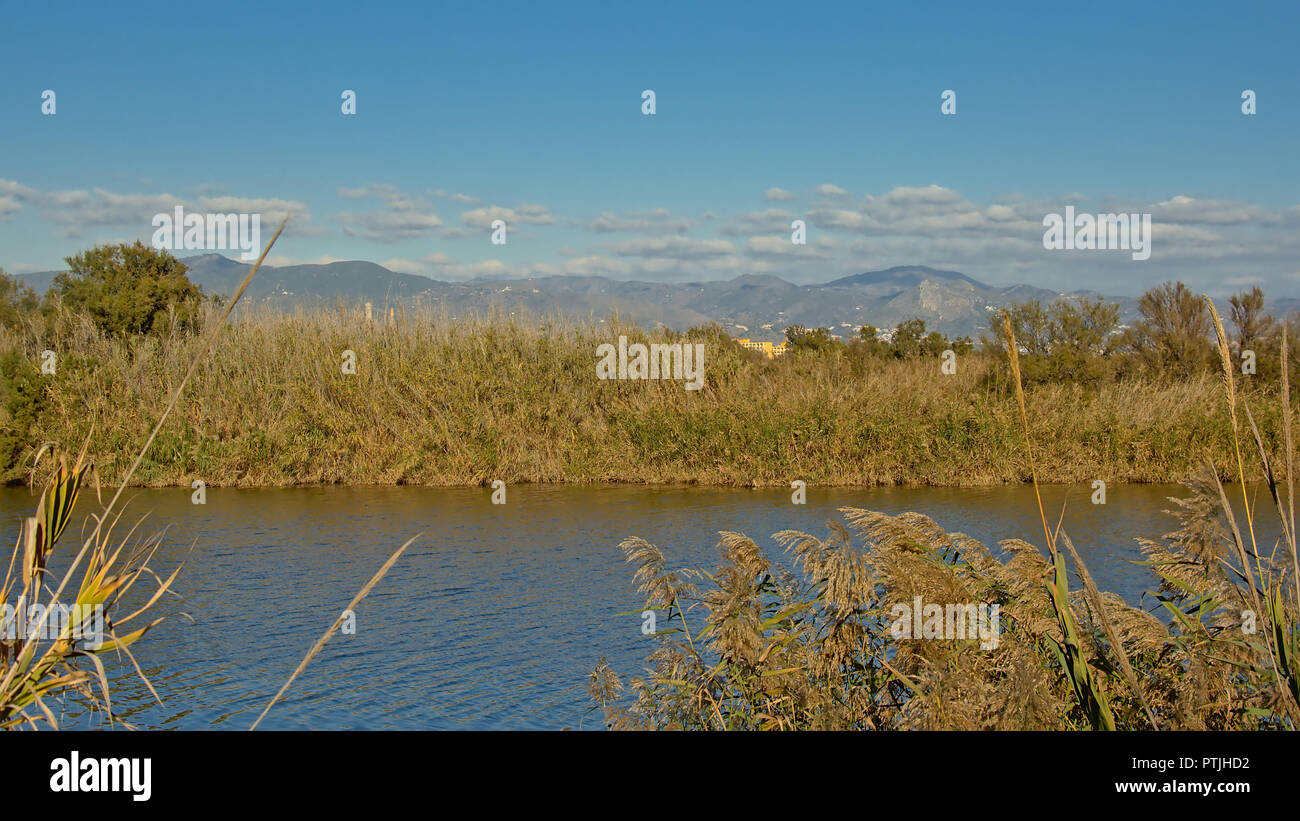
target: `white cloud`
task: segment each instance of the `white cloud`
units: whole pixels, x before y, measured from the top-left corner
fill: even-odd
[[[60,236],[81,237],[84,228],[91,226],[108,226],[134,228],[138,237],[153,233],[153,216],[162,213],[171,214],[177,206],[190,210],[225,213],[261,213],[265,219],[278,219],[290,214],[299,234],[309,233],[307,226],[311,218],[310,210],[305,203],[287,200],[225,196],[212,197],[200,196],[196,202],[166,193],[120,193],[100,188],[87,190],[42,191],[8,180],[0,181],[0,215],[13,212],[26,205],[33,207],[48,221],[61,229]]]
[[[565,260],[558,272],[568,275],[583,276],[604,276],[617,277],[626,276],[631,270],[628,264],[620,260],[598,255],[588,255]]]
[[[985,214],[989,220],[996,222],[1006,222],[1016,219],[1017,215],[1014,209],[1006,205],[991,205],[986,209]]]
[[[825,237],[806,245],[794,245],[788,236],[782,237],[761,236],[748,238],[747,251],[751,256],[765,257],[821,259],[826,260],[834,258],[835,241]]]
[[[459,204],[473,206],[480,205],[483,201],[476,197],[456,192],[450,192],[444,189],[438,189],[432,192],[436,197],[449,199]]]
[[[388,269],[397,273],[412,274],[423,274],[425,270],[424,265],[418,262],[400,258],[394,258],[383,261],[379,264]]]
[[[699,240],[680,237],[663,237],[628,240],[611,245],[611,250],[618,256],[679,260],[684,259],[701,259],[729,255],[735,253],[735,247],[729,242],[721,240]]]
[[[376,199],[381,200],[391,211],[432,211],[432,205],[427,198],[403,192],[390,184],[373,184],[353,189],[341,188],[336,190],[340,197],[353,200]]]
[[[520,204],[511,209],[496,205],[464,212],[461,216],[462,223],[471,227],[489,229],[495,220],[503,220],[509,228],[521,224],[546,225],[552,224],[554,220],[545,206],[537,204]]]
[[[858,231],[874,225],[872,221],[858,212],[842,209],[814,209],[808,216],[810,221],[820,228],[831,230],[841,230]]]
[[[849,196],[846,190],[832,184],[825,183],[815,187],[813,190],[814,194],[820,197],[831,199],[841,199]]]
[[[346,235],[377,242],[390,243],[431,235],[444,225],[428,199],[422,196],[407,193],[388,183],[374,183],[356,188],[338,187],[337,192],[340,197],[351,200],[380,200],[387,211],[347,211],[339,213],[336,217]]]
[[[603,212],[585,225],[589,230],[599,233],[645,233],[668,232],[683,234],[689,231],[692,225],[689,219],[681,217],[673,217],[667,209],[659,208],[650,211],[629,213],[625,215],[619,215],[612,212]]]
[[[738,213],[690,212],[689,216],[663,208],[602,211],[592,219],[557,215],[541,204],[484,205],[476,198],[439,189],[410,193],[386,182],[337,189],[337,196],[352,206],[336,216],[343,235],[355,240],[347,249],[356,258],[385,259],[384,266],[407,273],[433,273],[442,278],[565,274],[676,281],[768,272],[803,282],[896,264],[921,264],[955,269],[995,283],[1020,282],[1065,290],[1082,287],[1131,295],[1163,280],[1182,278],[1194,287],[1211,290],[1250,276],[1294,294],[1290,276],[1300,255],[1300,205],[1276,206],[1169,193],[1142,201],[1124,201],[1100,196],[1085,210],[1080,193],[1031,199],[1012,191],[978,203],[940,184],[902,186],[857,198],[829,183],[813,188],[815,207],[802,214],[774,204],[800,198],[783,188],[767,188],[763,197],[773,207]],[[127,192],[95,188],[45,191],[10,180],[0,180],[0,224],[6,232],[26,231],[14,224],[14,214],[29,215],[54,236],[79,237],[77,244],[109,238],[149,239],[153,215],[182,206],[188,211],[260,213],[273,231],[277,214],[289,214],[294,233],[313,232],[311,208],[301,199],[238,196],[210,183],[189,189],[189,200],[166,193]],[[1082,212],[1153,214],[1152,258],[1143,264],[1117,252],[1050,252],[1042,248],[1044,214],[1063,213],[1067,204]],[[511,226],[511,238],[528,236],[528,227],[558,224],[571,231],[545,250],[546,260],[463,262],[419,244],[426,238],[481,237],[496,218]],[[437,214],[433,202],[472,205],[448,226]],[[789,240],[792,220],[808,220],[808,246],[794,246]],[[389,248],[385,254],[369,253],[366,244],[407,242],[413,245]],[[604,240],[585,248],[572,234],[590,237],[589,230]],[[277,255],[272,265],[303,263]],[[338,261],[324,255],[310,262]]]
[[[792,212],[780,209],[770,209],[759,212],[742,213],[733,218],[733,221],[722,227],[720,232],[726,235],[751,235],[775,233],[792,230],[791,222],[798,217]]]
[[[269,255],[264,263],[268,266],[275,267],[281,267],[301,265],[325,265],[348,260],[340,257],[325,254],[314,258],[294,258],[283,255]]]
[[[391,243],[430,235],[443,224],[436,214],[411,211],[388,211],[386,212],[345,212],[338,214],[337,218],[342,225],[345,235],[377,242]]]
[[[287,216],[290,220],[290,225],[296,225],[300,228],[311,220],[310,210],[306,203],[275,198],[252,198],[229,196],[208,197],[204,196],[199,198],[198,204],[201,211],[213,213],[260,213],[263,223],[272,223],[272,228]]]
[[[1233,225],[1259,221],[1269,217],[1257,206],[1227,201],[1203,200],[1179,195],[1150,207],[1154,222]]]
[[[921,205],[948,205],[962,202],[962,197],[957,192],[937,185],[932,184],[924,187],[896,187],[881,198],[890,205],[903,207]],[[873,199],[868,197],[869,201]]]
[[[518,271],[502,261],[494,259],[490,259],[464,265],[447,265],[438,272],[457,278],[462,278],[516,276],[522,275],[523,271]]]

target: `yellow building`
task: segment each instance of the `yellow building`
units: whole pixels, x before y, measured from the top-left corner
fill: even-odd
[[[787,342],[783,340],[780,344],[776,345],[769,341],[754,341],[748,338],[743,338],[735,340],[742,346],[747,349],[759,351],[765,354],[769,359],[781,356],[787,351]]]

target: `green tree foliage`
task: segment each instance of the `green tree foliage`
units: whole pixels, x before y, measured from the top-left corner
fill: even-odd
[[[1243,291],[1229,298],[1229,316],[1236,329],[1235,341],[1238,351],[1256,349],[1269,340],[1278,329],[1274,319],[1263,312],[1264,304],[1264,295],[1260,288],[1255,287],[1249,292]]]
[[[1144,293],[1139,300],[1138,306],[1142,319],[1129,331],[1127,343],[1148,369],[1167,375],[1186,376],[1203,369],[1217,361],[1211,340],[1213,324],[1203,298],[1194,293],[1183,284],[1167,282]]]
[[[1003,317],[1010,316],[1020,350],[1022,374],[1026,383],[1065,382],[1084,384],[1129,377],[1180,379],[1209,368],[1216,372],[1220,368],[1210,315],[1203,298],[1180,282],[1165,283],[1144,293],[1139,300],[1140,321],[1120,332],[1118,305],[1099,299],[1062,298],[1045,307],[1038,301],[1016,303],[991,315],[988,334],[980,339],[984,350],[1004,357]],[[1276,382],[1280,374],[1281,331],[1287,329],[1293,386],[1300,377],[1300,312],[1282,321],[1266,314],[1264,293],[1257,287],[1235,294],[1226,301],[1226,319],[1231,322],[1230,342],[1244,387],[1249,381]],[[1254,361],[1254,374],[1245,368],[1247,361]]]
[[[1292,367],[1292,384],[1296,384],[1295,366],[1298,360],[1297,334],[1300,330],[1300,317],[1295,314],[1288,318],[1279,320],[1264,312],[1264,295],[1260,288],[1254,287],[1249,291],[1242,291],[1230,297],[1228,304],[1228,317],[1234,328],[1230,343],[1243,379],[1275,384],[1280,376],[1280,350],[1284,325],[1287,330],[1289,357]],[[1248,360],[1253,360],[1255,373],[1250,373],[1244,366]]]
[[[153,249],[137,241],[133,244],[107,245],[97,247],[66,259],[70,270],[55,277],[52,289],[67,308],[87,313],[100,329],[112,335],[164,335],[173,331],[186,332],[199,329],[202,291],[188,279],[186,266],[168,252]]]
[[[959,355],[969,353],[973,348],[973,341],[968,337],[952,339],[936,331],[926,331],[926,322],[918,317],[901,322],[894,330],[888,343],[880,338],[876,327],[863,325],[859,330],[859,339],[856,344],[859,351],[866,356],[889,358],[939,357],[947,350],[952,350]]]
[[[15,349],[0,356],[0,483],[21,477],[20,457],[31,441],[31,431],[35,428],[46,401],[45,385],[38,371]]]
[[[1100,382],[1110,374],[1105,357],[1109,356],[1114,335],[1119,325],[1118,305],[1097,299],[1058,300],[1051,306],[1049,328],[1050,350],[1047,355],[1048,371],[1057,379],[1088,383]]]
[[[923,341],[925,340],[926,328],[924,320],[917,318],[902,321],[896,328],[891,341],[891,346],[893,355],[900,358],[909,358],[924,354]]]
[[[856,345],[865,355],[873,357],[886,357],[891,355],[891,348],[889,343],[880,338],[878,329],[870,325],[864,325],[859,328],[859,338]]]
[[[1017,343],[1026,357],[1045,357],[1051,348],[1050,313],[1037,299],[1012,305],[995,312],[990,317],[990,335],[981,339],[984,348],[1002,354],[1004,350],[1003,328],[1005,315],[1010,315]]]
[[[1057,299],[1046,308],[1038,301],[1018,303],[995,313],[990,319],[990,336],[983,338],[985,349],[1003,352],[1003,317],[1010,315],[1018,344],[1022,348],[1021,367],[1025,382],[1070,381],[1085,384],[1095,384],[1114,375],[1109,359],[1117,341],[1118,305],[1099,298],[1089,299]]]
[[[1067,383],[1091,387],[1118,379],[1134,378],[1175,380],[1220,367],[1211,319],[1204,298],[1180,282],[1167,282],[1144,293],[1138,300],[1139,319],[1127,328],[1120,325],[1120,305],[1100,297],[1063,297],[1046,304],[1037,300],[1014,303],[989,315],[989,331],[980,338],[982,352],[1004,358],[1003,319],[1009,316],[1019,345],[1022,376],[1026,384]],[[1264,293],[1257,287],[1234,295],[1224,302],[1225,318],[1235,328],[1230,341],[1243,386],[1256,382],[1275,383],[1279,375],[1281,331],[1287,329],[1293,386],[1300,388],[1300,311],[1284,320],[1266,314]],[[809,329],[795,324],[785,330],[792,350],[808,353],[846,352],[860,373],[871,367],[871,359],[938,358],[948,349],[960,356],[973,352],[974,344],[969,337],[951,338],[929,329],[920,317],[901,321],[892,332],[883,335],[873,325],[863,325],[847,346],[825,328]],[[1246,366],[1253,361],[1254,373]]]
[[[24,317],[35,314],[39,301],[34,291],[16,278],[9,276],[0,268],[0,326],[14,327]]]
[[[844,347],[844,343],[832,336],[827,328],[808,329],[800,325],[792,325],[785,330],[788,344],[795,352],[804,351],[815,353],[825,353]]]

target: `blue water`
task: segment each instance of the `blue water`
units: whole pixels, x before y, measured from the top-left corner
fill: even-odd
[[[508,488],[506,505],[492,505],[490,489],[391,487],[238,490],[208,488],[206,505],[191,505],[189,489],[132,491],[124,525],[147,513],[143,533],[166,532],[154,566],[163,575],[183,562],[174,595],[159,606],[166,619],[133,648],[138,661],[164,701],[158,705],[126,664],[112,664],[114,705],[122,718],[141,728],[246,729],[328,625],[394,550],[412,535],[422,534],[358,609],[356,633],[335,635],[261,725],[284,729],[556,729],[601,726],[585,697],[586,676],[603,655],[624,678],[642,672],[652,641],[641,634],[639,615],[616,615],[642,605],[617,543],[634,534],[660,546],[675,564],[713,566],[718,530],[742,531],[778,555],[771,533],[790,528],[823,535],[841,505],[893,512],[918,510],[991,546],[999,539],[1017,536],[1041,545],[1042,534],[1032,489],[1021,486],[978,489],[808,489],[806,506],[792,505],[789,490],[523,485]],[[1101,588],[1135,603],[1156,584],[1150,572],[1131,563],[1140,559],[1134,536],[1156,538],[1174,528],[1166,496],[1183,494],[1176,486],[1111,486],[1105,506],[1090,504],[1090,487],[1047,487],[1044,498],[1054,518],[1067,498],[1065,525]],[[0,489],[0,524],[16,537],[18,516],[30,514],[36,499],[24,488]],[[60,707],[65,727],[105,727],[102,715],[88,715],[69,697]],[[92,498],[86,495],[60,552],[75,552],[76,532]]]

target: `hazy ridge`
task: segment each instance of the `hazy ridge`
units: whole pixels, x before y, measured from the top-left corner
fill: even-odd
[[[717,321],[731,335],[777,340],[786,326],[827,327],[842,337],[852,336],[863,323],[887,329],[916,316],[944,334],[977,336],[986,330],[989,312],[1017,301],[1036,299],[1048,302],[1065,294],[1024,284],[1001,287],[988,285],[961,273],[922,266],[902,266],[839,278],[823,284],[797,285],[772,275],[742,275],[729,280],[668,283],[613,279],[599,276],[552,276],[529,278],[482,278],[465,281],[445,281],[395,272],[370,261],[339,262],[262,268],[246,295],[247,300],[279,309],[371,301],[377,310],[422,305],[445,310],[450,317],[483,316],[496,312],[556,317],[576,321],[607,318],[616,313],[649,328],[660,324],[677,330]],[[215,253],[184,258],[191,279],[211,294],[232,294],[250,266]],[[20,275],[38,293],[47,290],[56,272]],[[1107,297],[1120,303],[1122,323],[1130,321],[1136,314],[1136,301],[1129,297]],[[1081,289],[1070,296],[1101,296],[1095,292]]]

